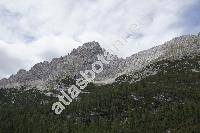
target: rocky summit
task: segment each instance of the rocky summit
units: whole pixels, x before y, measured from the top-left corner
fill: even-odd
[[[92,41],[94,42],[89,42],[84,44],[76,49],[73,49],[70,54],[64,56],[59,58],[55,58],[50,62],[45,61],[40,63],[36,64],[28,71],[22,69],[17,72],[17,74],[11,76],[7,79],[5,78],[0,80],[0,88],[17,88],[21,86],[26,86],[30,88],[35,87],[39,89],[48,89],[49,86],[56,78],[68,75],[73,78],[78,76],[80,71],[83,71],[91,69],[91,64],[97,61],[97,55],[102,54],[106,50],[100,47],[98,42]],[[142,51],[124,59],[116,57],[110,64],[105,66],[102,72],[96,76],[95,81],[97,83],[109,83],[114,81],[114,79],[123,74],[134,72],[140,70],[149,64],[153,62],[159,61],[165,59],[178,59],[182,58],[186,56],[193,56],[200,53],[200,35],[185,35],[183,36],[177,37],[161,45],[152,48],[148,50]]]

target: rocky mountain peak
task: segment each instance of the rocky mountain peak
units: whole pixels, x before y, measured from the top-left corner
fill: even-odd
[[[10,86],[29,84],[33,85],[33,84],[37,86],[39,83],[43,85],[51,83],[54,79],[54,77],[69,76],[73,77],[78,75],[80,71],[91,70],[92,63],[97,62],[97,55],[102,54],[105,50],[100,46],[98,42],[93,41],[93,42],[84,43],[83,45],[75,49],[73,49],[71,53],[65,56],[58,58],[54,58],[51,62],[47,62],[47,61],[39,63],[35,65],[28,71],[22,69],[18,71],[17,75],[13,75],[7,79],[0,80],[0,87],[6,87]],[[177,58],[179,59],[186,55],[193,55],[200,52],[200,40],[199,36],[195,35],[184,35],[186,36],[177,37],[163,44],[152,48],[148,50],[142,51],[131,56],[125,59],[121,59],[117,58],[108,64],[110,65],[105,65],[103,72],[97,75],[95,81],[104,82],[111,81],[120,75],[126,73],[139,70],[146,66],[151,62],[155,62],[159,60],[167,59],[167,58],[172,60]]]
[[[92,41],[94,42],[90,42],[84,43],[81,47],[80,45],[77,49],[73,49],[71,53],[70,52],[70,56],[76,56],[84,54],[86,55],[97,54],[102,53],[103,49],[101,47],[98,42]]]
[[[92,41],[93,42],[88,42],[83,44],[82,47],[88,49],[93,49],[101,47],[100,46],[98,42]]]

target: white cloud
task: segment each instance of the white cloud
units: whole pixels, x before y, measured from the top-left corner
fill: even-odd
[[[58,57],[66,54],[81,44],[80,42],[94,41],[99,41],[104,48],[115,50],[113,44],[122,37],[129,37],[128,42],[123,46],[119,45],[118,47],[120,51],[115,52],[120,56],[126,57],[136,52],[158,45],[171,38],[182,34],[185,29],[175,25],[179,23],[181,14],[188,8],[199,0],[148,0],[150,1],[142,0],[87,0],[83,1],[79,0],[76,1],[72,0],[19,0],[0,0],[0,54],[3,54],[8,61],[7,65],[14,65],[17,63],[13,60],[18,60],[19,64],[15,67],[10,68],[10,71],[5,70],[5,65],[0,65],[0,76],[6,76],[11,74],[21,68],[30,69],[31,66],[36,63],[45,60],[49,60],[54,57]],[[136,24],[135,33],[130,32],[131,25]],[[2,56],[0,62],[3,63],[3,58]]]

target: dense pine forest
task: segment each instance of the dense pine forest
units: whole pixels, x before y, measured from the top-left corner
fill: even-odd
[[[180,60],[167,60],[159,61],[148,66],[143,70],[136,73],[132,73],[128,75],[123,75],[117,78],[115,83],[104,85],[89,84],[81,95],[63,111],[61,115],[55,115],[51,109],[52,103],[58,100],[54,95],[47,96],[35,88],[28,90],[23,86],[20,90],[14,89],[0,89],[0,133],[199,133],[200,131],[200,55],[193,57],[185,57]],[[144,73],[144,70],[156,71],[156,73],[147,75],[140,79],[138,78],[134,79],[134,75],[140,73]],[[68,77],[57,81],[67,85],[74,80],[72,80]]]

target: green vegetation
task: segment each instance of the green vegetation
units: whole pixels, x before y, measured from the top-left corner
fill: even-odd
[[[89,93],[84,93],[64,110],[61,115],[55,115],[51,109],[52,103],[58,100],[57,98],[50,96],[46,96],[35,89],[26,91],[13,89],[7,90],[4,89],[0,90],[0,133],[164,133],[168,132],[175,133],[196,133],[200,132],[200,56],[193,57],[195,58],[187,57],[181,60],[170,61],[168,60],[162,61],[149,65],[145,70],[153,70],[158,72],[154,75],[151,75],[137,82],[130,83],[134,75],[124,75],[118,78],[114,84],[98,86],[90,83],[84,91]],[[64,79],[58,81],[64,84],[70,84],[69,81],[74,81],[67,76],[65,81]]]

